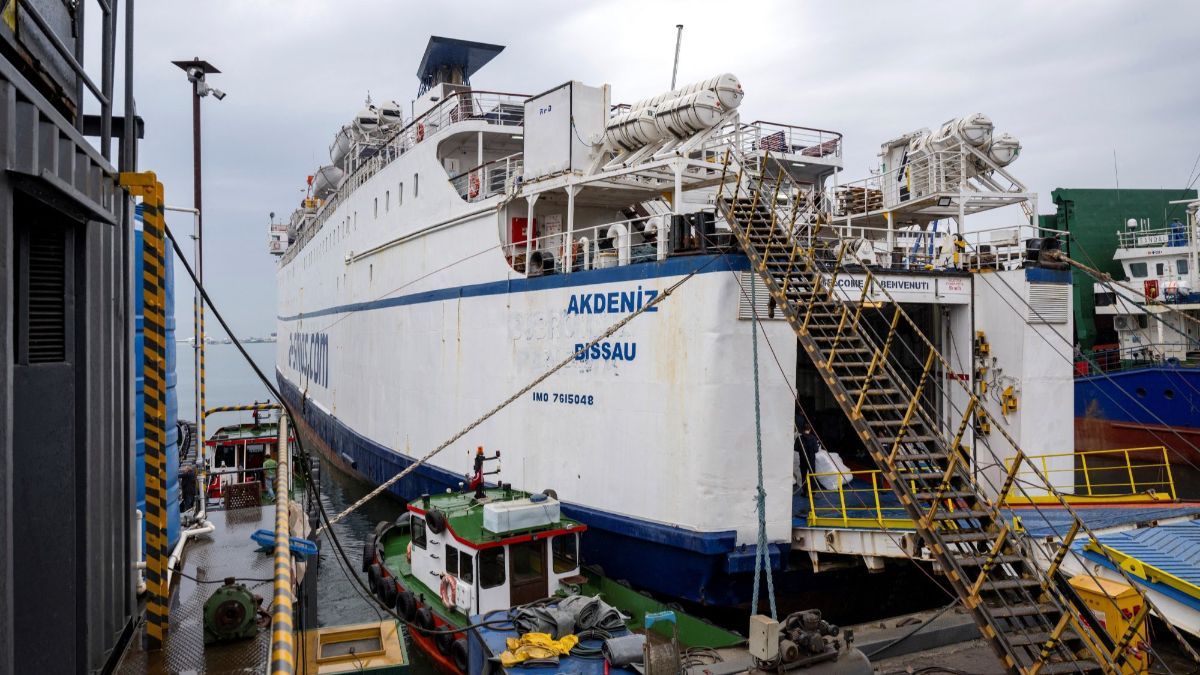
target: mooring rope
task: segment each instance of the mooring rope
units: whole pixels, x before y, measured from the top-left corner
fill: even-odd
[[[755,290],[758,283],[757,278],[751,278],[750,289],[753,377],[757,472],[757,486],[756,499],[758,528],[753,585],[752,613],[757,613],[760,594],[760,573],[765,570],[771,619],[777,618],[777,613],[766,530],[765,504],[766,496],[763,474],[762,423],[760,393],[758,347],[758,319]]]

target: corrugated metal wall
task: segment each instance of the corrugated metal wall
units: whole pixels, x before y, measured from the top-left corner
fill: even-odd
[[[136,611],[133,512],[131,308],[127,302],[132,227],[114,169],[8,61],[0,58],[0,308],[0,473],[0,672],[82,672],[102,669],[131,627]]]

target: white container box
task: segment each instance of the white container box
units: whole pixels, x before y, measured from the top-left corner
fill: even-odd
[[[566,172],[583,172],[591,164],[599,150],[598,142],[602,140],[608,115],[608,86],[590,87],[576,81],[572,81],[526,100],[524,116],[524,180],[529,181]]]
[[[547,497],[544,501],[534,502],[528,498],[510,501],[485,504],[483,510],[483,523],[484,529],[495,534],[499,534],[549,525],[560,521],[560,505],[557,500]]]

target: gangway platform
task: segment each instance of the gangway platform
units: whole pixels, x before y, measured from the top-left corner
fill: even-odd
[[[1120,581],[1122,576],[1109,557],[1131,575],[1176,626],[1200,638],[1200,502],[1184,502],[1162,499],[1162,494],[1174,494],[1174,485],[1165,485],[1157,492],[1134,480],[1123,494],[1112,493],[1107,503],[1093,495],[1082,494],[1068,498],[1075,513],[1098,538],[1097,542],[1076,541],[1072,547],[1089,563],[1092,574]],[[792,551],[807,552],[816,572],[861,560],[871,570],[882,570],[887,560],[908,558],[930,562],[934,561],[895,494],[877,471],[852,471],[850,481],[827,490],[818,481],[838,474],[809,474],[806,492],[794,494]],[[1007,504],[1003,511],[1007,520],[1018,525],[1046,565],[1071,529],[1073,516],[1067,509],[1055,504]],[[1083,564],[1070,558],[1062,564],[1070,574],[1084,573]]]

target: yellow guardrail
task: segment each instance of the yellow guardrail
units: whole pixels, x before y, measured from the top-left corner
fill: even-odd
[[[1052,482],[1073,484],[1074,492],[1060,494],[1071,504],[1160,502],[1175,501],[1177,497],[1167,449],[1161,446],[1049,454],[1028,456],[1025,461],[1033,464]],[[809,473],[805,479],[809,509],[807,525],[821,527],[866,527],[892,529],[913,529],[913,524],[878,469],[841,472]],[[1058,496],[1051,494],[1010,494],[1005,505],[1059,504]],[[1044,482],[1031,472],[1023,482],[1019,471],[1017,480],[1038,491],[1045,491]],[[836,484],[834,488],[823,488],[822,479],[825,483]],[[1007,460],[1006,469],[1012,469],[1012,460]],[[1071,474],[1067,480],[1061,480],[1064,474]]]
[[[1161,446],[1044,454],[1027,456],[1024,462],[1035,465],[1053,484],[1069,484],[1073,486],[1073,492],[1062,492],[1061,496],[1071,503],[1155,502],[1175,501],[1177,497],[1167,449]],[[1042,504],[1058,504],[1058,496],[1052,494],[1009,496],[1005,503],[1013,505]],[[1030,471],[1030,482],[1038,486],[1039,491],[1045,491],[1044,484]],[[1013,460],[1006,460],[1006,469],[1011,470]],[[1018,472],[1018,482],[1022,472]]]
[[[809,473],[805,481],[809,505],[808,525],[827,527],[867,527],[891,529],[913,529],[913,523],[896,499],[878,469],[846,472]],[[822,477],[829,483],[837,482],[835,488],[827,489],[822,486]],[[851,485],[846,485],[846,476],[852,478]]]

